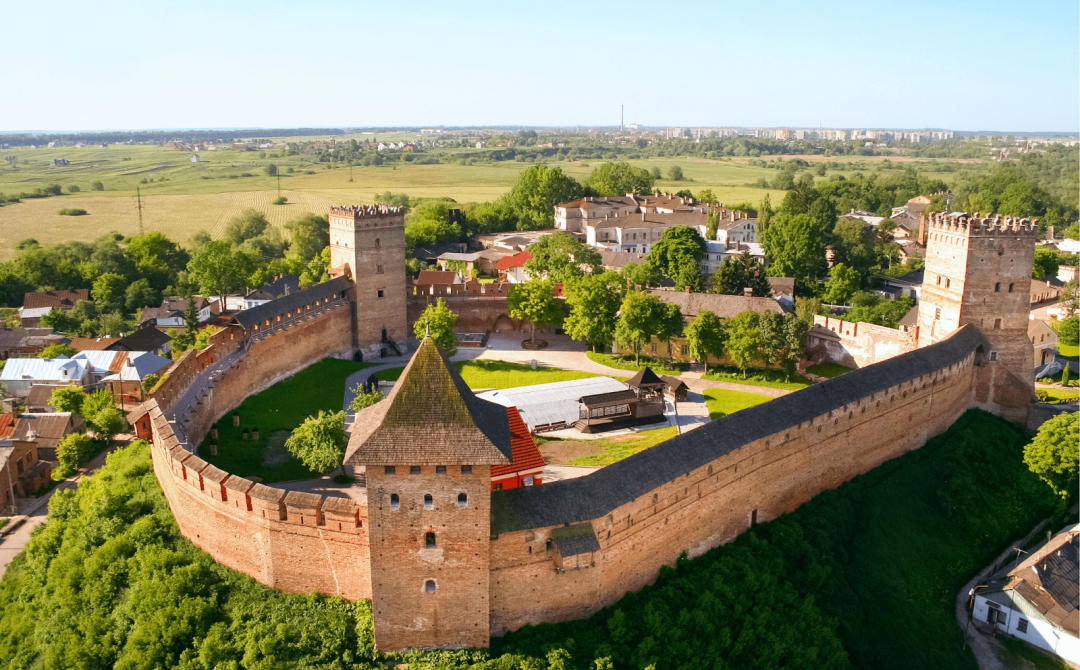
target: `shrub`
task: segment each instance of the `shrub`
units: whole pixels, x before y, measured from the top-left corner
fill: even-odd
[[[66,208],[59,210],[58,214],[65,216],[80,216],[85,215],[88,213],[85,209],[77,208]]]
[[[81,191],[80,187],[77,185],[70,185],[68,188],[69,193],[77,193]]]
[[[86,462],[94,450],[93,440],[88,436],[81,433],[71,433],[63,438],[57,446],[56,451],[57,459],[62,469],[67,472],[72,472],[80,465]]]
[[[93,181],[90,186],[91,190],[98,191],[104,191],[104,186],[101,181]]]
[[[274,205],[283,205],[287,203],[287,197],[283,196],[278,196],[273,202]]]

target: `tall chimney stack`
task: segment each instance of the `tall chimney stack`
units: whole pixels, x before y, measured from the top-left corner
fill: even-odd
[[[920,215],[919,227],[918,240],[919,244],[925,246],[926,244],[926,216],[924,211]]]

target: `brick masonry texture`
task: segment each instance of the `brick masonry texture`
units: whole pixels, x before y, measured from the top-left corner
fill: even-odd
[[[752,525],[791,511],[814,496],[923,444],[974,406],[1023,421],[1030,399],[1031,352],[1017,295],[1026,302],[1027,292],[1006,290],[1030,274],[1033,242],[1019,230],[977,225],[957,247],[971,251],[936,251],[927,258],[927,277],[954,272],[946,289],[926,292],[922,305],[941,306],[947,325],[920,322],[920,348],[715,422],[582,478],[491,493],[489,465],[473,465],[471,474],[452,464],[442,472],[425,460],[417,473],[399,464],[393,474],[369,463],[365,491],[351,499],[285,492],[223,473],[182,448],[156,398],[146,404],[156,474],[183,534],[219,561],[273,587],[296,593],[318,592],[373,600],[376,645],[384,651],[420,647],[486,646],[490,638],[526,624],[582,618],[655,580],[662,565],[673,565],[683,551],[693,557],[730,540]],[[350,354],[357,311],[344,304],[257,342],[217,380],[186,423],[187,434],[197,443],[213,422],[255,392],[325,356]],[[957,224],[942,220],[934,235],[956,235]],[[236,349],[235,337],[220,336],[221,346]],[[212,351],[198,354],[208,362],[222,358]],[[930,249],[950,243],[932,237]],[[185,391],[179,386],[169,389],[170,399]],[[135,418],[142,436],[147,419]]]
[[[431,296],[409,295],[407,299],[408,322],[410,327],[419,319],[428,304],[434,304],[441,297],[447,305],[458,317],[455,328],[459,332],[477,332],[482,333],[489,330],[493,332],[516,332],[522,329],[522,321],[509,318],[506,298],[497,296],[473,297],[469,296]]]

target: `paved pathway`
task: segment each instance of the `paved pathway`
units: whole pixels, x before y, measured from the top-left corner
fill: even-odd
[[[7,567],[19,552],[24,549],[34,528],[46,521],[48,502],[57,490],[74,490],[84,477],[90,476],[104,464],[108,453],[128,444],[135,439],[133,434],[122,434],[115,437],[114,442],[105,452],[100,454],[79,470],[78,474],[72,476],[62,482],[46,495],[32,500],[26,508],[22,509],[20,514],[10,518],[8,522],[0,532],[0,577],[5,572]]]

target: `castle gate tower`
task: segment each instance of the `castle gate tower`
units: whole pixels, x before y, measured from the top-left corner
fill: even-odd
[[[1007,217],[983,218],[975,216],[934,213],[929,218],[926,260],[918,316],[920,347],[939,341],[964,324],[975,325],[988,342],[988,350],[980,353],[975,393],[977,403],[984,408],[1016,421],[1024,421],[1032,398],[1034,385],[1033,347],[1027,335],[1030,307],[1030,290],[1035,242],[1038,236],[1037,221]]]
[[[382,349],[388,349],[389,353],[403,353],[408,335],[406,311],[406,247],[404,229],[404,212],[400,208],[377,206],[357,206],[353,207],[331,207],[329,214],[329,229],[332,275],[347,274],[353,278],[356,294],[356,313],[354,317],[355,345],[363,354],[365,359],[378,357]]]
[[[377,648],[384,651],[412,648],[488,647],[489,639],[490,510],[491,466],[510,463],[512,456],[507,408],[476,397],[430,337],[424,339],[387,398],[357,414],[345,459],[346,464],[366,466],[374,634]]]

